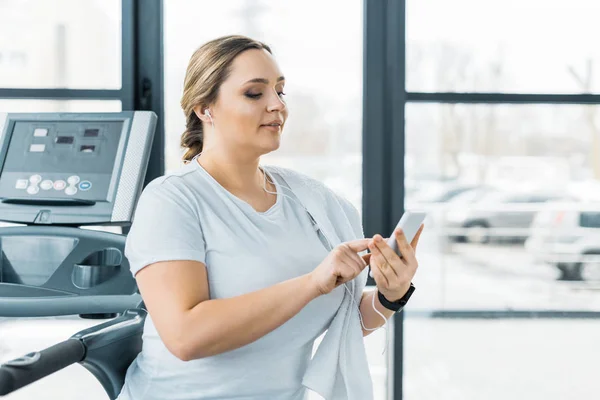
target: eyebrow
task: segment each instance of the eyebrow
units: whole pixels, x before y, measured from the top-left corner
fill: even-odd
[[[260,83],[267,84],[269,83],[268,79],[262,78],[255,78],[246,82],[246,84],[249,83]],[[285,80],[284,76],[280,76],[277,80],[277,82],[279,82]]]

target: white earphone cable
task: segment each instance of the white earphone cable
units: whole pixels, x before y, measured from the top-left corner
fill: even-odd
[[[271,179],[267,177],[266,171],[262,167],[260,168],[263,173],[264,178],[263,185],[263,189],[266,193],[277,195],[279,194],[286,197],[302,207],[306,212],[314,223],[317,229],[325,239],[328,243],[329,251],[333,249],[331,242],[326,236],[323,231],[319,228],[316,222],[312,216],[304,206],[292,197],[287,195],[283,193],[272,192],[267,189],[266,184],[268,179],[271,184],[276,185]],[[360,306],[355,302],[353,290],[351,291],[347,288],[347,283],[343,283],[346,290],[350,294],[352,301],[356,306],[358,310],[359,316],[360,321],[363,329],[367,331],[375,331],[381,327],[373,328],[369,328],[365,327],[360,310]],[[388,320],[375,306],[375,298],[376,294],[374,290],[372,293],[372,307],[377,314],[381,316],[384,321],[384,325],[383,326],[387,333],[387,324]],[[283,188],[286,186],[280,185],[278,186]],[[291,191],[288,187],[287,189]]]

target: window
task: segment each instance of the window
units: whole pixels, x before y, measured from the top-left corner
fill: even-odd
[[[580,215],[580,226],[586,228],[600,228],[600,212],[582,212]],[[599,246],[597,247],[600,247],[600,243]]]
[[[182,154],[178,140],[185,127],[185,120],[179,104],[182,93],[184,74],[190,57],[196,48],[211,39],[228,34],[242,34],[264,41],[270,45],[277,60],[286,77],[286,99],[290,113],[283,135],[281,148],[263,158],[262,162],[292,168],[320,180],[346,197],[360,210],[362,201],[361,181],[362,177],[362,115],[362,1],[290,1],[286,2],[244,1],[215,2],[191,0],[174,0],[165,3],[165,55],[165,62],[166,166],[169,171],[179,166]],[[336,28],[332,30],[331,19],[336,16]],[[201,30],[197,29],[199,19],[203,21]],[[307,20],[311,20],[311,30],[306,27]],[[210,9],[210,18],[206,17],[206,9]]]
[[[404,400],[415,400],[427,396],[433,398],[488,399],[524,398],[557,400],[576,389],[578,398],[592,398],[598,395],[590,367],[593,358],[587,349],[593,348],[600,325],[597,320],[566,319],[563,312],[600,311],[600,295],[595,289],[599,280],[599,264],[579,264],[582,254],[577,241],[588,243],[597,242],[597,233],[578,231],[572,212],[582,206],[573,199],[590,197],[600,185],[599,150],[600,134],[594,122],[600,112],[597,105],[422,104],[409,102],[406,106],[406,179],[418,189],[405,195],[406,208],[424,208],[430,215],[419,245],[420,267],[414,281],[421,295],[412,298],[406,314],[404,344]],[[446,201],[424,202],[419,193],[431,187],[447,187],[451,185],[477,188]],[[581,215],[581,225],[600,227],[598,212]],[[573,331],[586,332],[573,340]],[[548,353],[557,363],[547,363]]]
[[[122,70],[133,77],[132,65],[122,66],[122,34],[121,23],[135,19],[131,14],[122,19],[122,7],[129,1],[113,0],[58,0],[49,2],[42,0],[0,0],[0,113],[80,112],[120,112],[123,108],[130,109],[132,100],[127,96],[133,86],[133,82],[122,82]],[[77,332],[106,321],[82,319],[76,315],[44,318],[0,318],[0,364],[36,350],[52,346]],[[82,395],[91,400],[104,400],[108,397],[100,382],[80,365],[75,364],[8,395],[11,400],[38,398],[80,399]],[[121,226],[87,226],[81,229],[99,230],[122,234]],[[36,129],[35,139],[44,138],[49,134],[46,129]],[[18,225],[0,221],[0,227]],[[39,144],[33,146],[33,150],[44,150]],[[106,100],[89,99],[99,95]],[[73,139],[63,139],[68,143]]]
[[[424,92],[485,92],[542,93],[591,93],[600,91],[600,50],[595,42],[597,26],[596,16],[600,13],[600,3],[590,0],[574,0],[569,2],[536,0],[489,0],[485,1],[469,0],[422,0],[406,2],[407,43],[406,47],[407,91]]]
[[[54,88],[119,89],[121,85],[121,0],[57,0],[49,2],[42,0],[0,0],[0,88]]]
[[[18,100],[12,100],[0,99],[0,108],[1,112],[20,113],[55,112],[121,112],[121,101],[117,100],[40,100],[36,99]]]

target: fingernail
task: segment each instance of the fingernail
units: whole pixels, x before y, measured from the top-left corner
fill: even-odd
[[[376,235],[374,239],[375,239],[376,242],[381,242],[382,238],[380,235]]]

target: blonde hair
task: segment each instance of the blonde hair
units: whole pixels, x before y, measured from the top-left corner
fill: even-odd
[[[187,149],[183,157],[183,161],[190,161],[202,151],[204,136],[202,123],[194,111],[195,107],[199,105],[203,107],[208,106],[216,101],[220,87],[230,74],[230,68],[233,61],[240,53],[250,49],[262,49],[272,53],[270,47],[263,43],[244,36],[236,35],[231,35],[218,38],[206,43],[196,50],[191,57],[186,71],[183,94],[181,100],[181,106],[186,117],[186,129],[181,138],[181,146]]]

